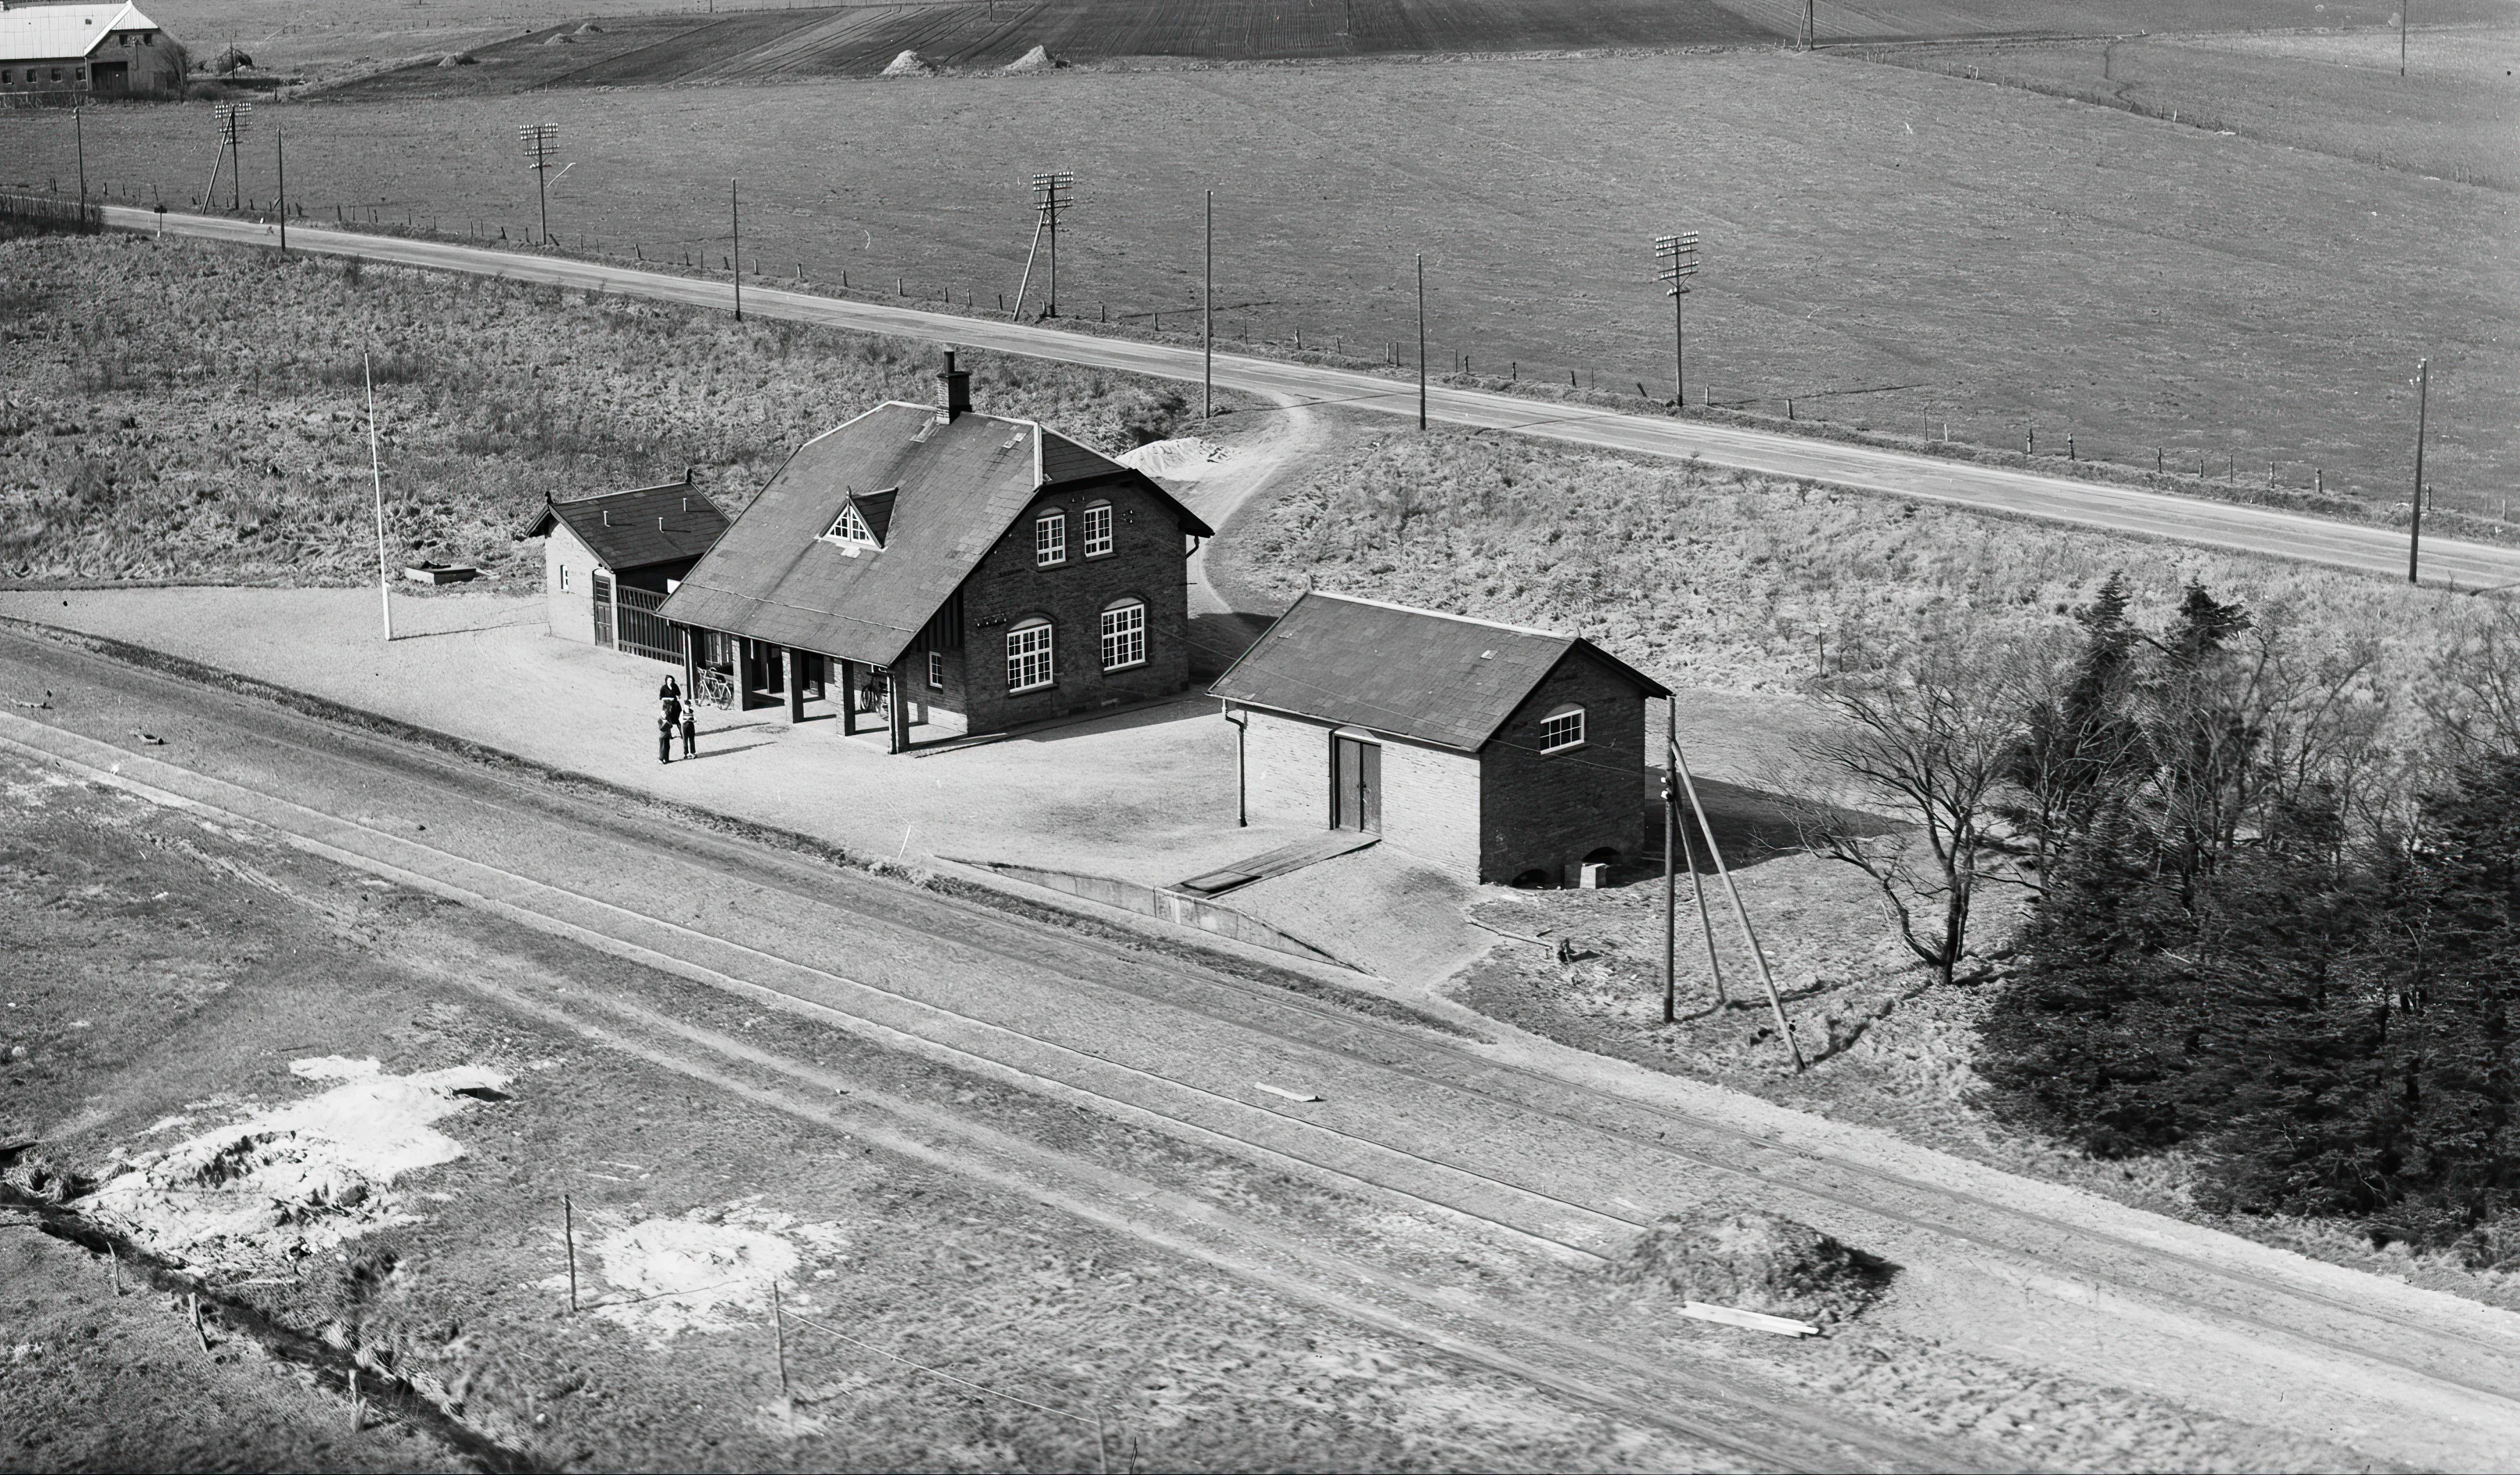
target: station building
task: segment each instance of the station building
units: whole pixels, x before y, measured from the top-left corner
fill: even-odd
[[[1363,830],[1472,882],[1570,885],[1587,863],[1619,864],[1642,853],[1649,783],[1644,747],[1645,702],[1670,691],[1581,638],[1313,591],[1300,598],[1209,690],[1238,728],[1241,802],[1249,820]]]
[[[1034,423],[973,412],[968,378],[947,354],[939,404],[885,403],[805,443],[679,583],[659,613],[687,631],[694,690],[709,691],[722,676],[745,706],[785,698],[792,721],[804,721],[810,700],[835,704],[842,734],[880,724],[896,753],[921,741],[994,731],[1173,693],[1188,687],[1187,553],[1213,530],[1148,477]]]

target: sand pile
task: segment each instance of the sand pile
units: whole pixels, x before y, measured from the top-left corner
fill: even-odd
[[[1056,58],[1043,45],[1036,45],[1015,61],[1005,66],[1001,70],[1007,74],[1031,74],[1064,67],[1067,64]]]
[[[1231,449],[1194,436],[1150,442],[1113,457],[1118,463],[1156,478],[1168,480],[1195,480],[1212,473],[1231,457]]]
[[[1670,1293],[1679,1298],[1825,1324],[1854,1317],[1878,1296],[1887,1279],[1887,1268],[1809,1226],[1766,1211],[1716,1206],[1662,1218],[1640,1237],[1610,1271],[1614,1278]]]
[[[935,67],[914,50],[905,50],[896,56],[878,74],[883,77],[926,76],[935,74]]]
[[[468,54],[454,53],[443,56],[435,65],[441,68],[476,65],[476,59]]]
[[[569,36],[563,33],[557,32],[547,37],[543,44],[547,46],[554,45],[571,44]]]
[[[721,1331],[766,1318],[775,1284],[797,1311],[813,1310],[816,1302],[798,1285],[813,1261],[842,1254],[850,1243],[847,1231],[834,1222],[806,1223],[787,1214],[762,1209],[755,1198],[698,1209],[679,1217],[619,1222],[607,1215],[588,1216],[600,1232],[590,1241],[581,1228],[581,1254],[593,1260],[608,1289],[592,1295],[582,1284],[583,1305],[599,1316],[660,1341],[686,1331]],[[564,1290],[565,1273],[543,1282],[548,1289]]]
[[[308,1080],[340,1082],[313,1097],[250,1112],[243,1119],[161,1149],[129,1157],[80,1206],[91,1217],[178,1261],[203,1267],[249,1270],[303,1257],[376,1229],[410,1220],[389,1185],[401,1175],[457,1159],[464,1148],[432,1125],[481,1099],[498,1099],[509,1076],[483,1067],[460,1066],[403,1076],[384,1074],[376,1060],[334,1056],[292,1061],[291,1071]],[[189,1125],[189,1118],[175,1117],[158,1128]]]

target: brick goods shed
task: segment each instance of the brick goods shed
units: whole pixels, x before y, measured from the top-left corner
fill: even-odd
[[[1670,695],[1667,689],[1582,639],[1348,597],[1308,592],[1211,689],[1241,732],[1241,787],[1250,819],[1371,831],[1463,877],[1482,882],[1569,884],[1586,862],[1633,860],[1643,846],[1645,702]]]
[[[63,4],[12,5],[0,0],[0,101],[68,102],[90,96],[163,96],[181,92],[185,67],[182,49],[134,6],[126,4]]]
[[[662,615],[694,632],[694,662],[725,674],[746,704],[768,693],[785,693],[792,722],[805,720],[805,701],[833,692],[843,735],[856,732],[861,714],[878,713],[896,753],[912,745],[914,727],[937,737],[988,732],[1180,692],[1188,683],[1186,558],[1190,541],[1212,530],[1148,477],[1033,423],[972,412],[968,379],[947,355],[941,406],[886,403],[802,445],[663,604]],[[695,670],[705,691],[716,678]]]
[[[563,638],[614,648],[680,664],[683,660],[680,636],[655,615],[665,597],[729,526],[728,518],[686,480],[548,504],[519,537],[545,537],[547,619],[550,632]]]

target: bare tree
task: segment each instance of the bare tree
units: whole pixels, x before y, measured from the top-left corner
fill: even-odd
[[[2009,776],[2027,737],[2027,716],[2049,692],[2068,653],[2062,632],[2008,633],[1947,622],[1927,630],[1904,652],[1869,669],[1842,672],[1816,681],[1810,693],[1829,720],[1795,740],[1793,749],[1835,803],[1807,802],[1799,815],[1804,843],[1817,853],[1857,868],[1879,887],[1908,949],[1948,984],[1965,952],[1980,885],[2012,870],[1998,805],[2012,794]],[[1896,822],[1896,829],[1866,822],[1874,813]]]

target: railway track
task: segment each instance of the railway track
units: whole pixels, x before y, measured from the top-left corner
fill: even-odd
[[[2138,1215],[2100,1215],[2029,1206],[1531,1066],[1251,981],[1018,920],[977,905],[853,876],[805,858],[595,804],[466,761],[340,730],[253,702],[226,697],[215,720],[248,732],[271,770],[307,778],[332,768],[365,800],[433,804],[429,841],[394,823],[344,817],[280,797],[281,784],[232,782],[12,718],[0,723],[12,744],[101,773],[112,770],[271,827],[317,851],[617,954],[933,1058],[1483,1228],[1564,1258],[1598,1258],[1655,1216],[1650,1200],[1688,1201],[1724,1183],[1903,1264],[1924,1297],[1961,1308],[1999,1282],[2019,1309],[1981,1316],[1990,1349],[2020,1356],[2006,1319],[2035,1339],[2103,1343],[2120,1376],[2068,1359],[2069,1370],[2195,1398],[2181,1382],[2198,1366],[2260,1367],[2325,1392],[2399,1456],[2451,1467],[2506,1464],[2520,1415],[2520,1318],[2419,1294]],[[203,689],[46,643],[41,657],[162,707],[200,710]],[[557,831],[581,861],[573,876],[531,873],[500,858],[518,834]],[[598,883],[607,851],[669,873],[642,895]],[[926,959],[923,969],[839,967],[812,936],[844,937],[865,957]],[[1324,1088],[1330,1101],[1301,1108],[1259,1098],[1248,1084],[1273,1079]],[[1156,1034],[1202,1042],[1190,1052],[1131,1044],[1110,1020],[1161,1018]],[[736,898],[681,916],[655,898],[732,883]],[[961,969],[1013,983],[1013,988],[938,987],[933,976]],[[1553,1147],[1544,1159],[1499,1147],[1538,1134]]]

